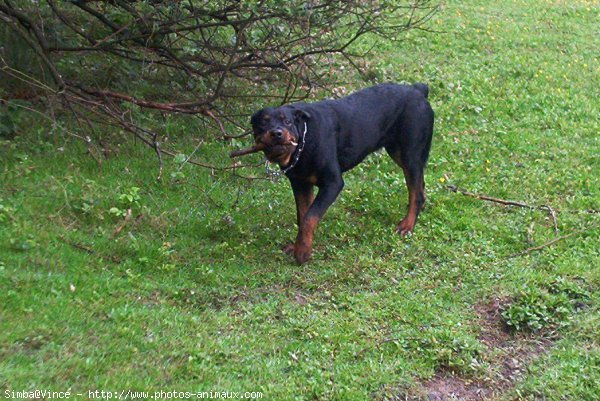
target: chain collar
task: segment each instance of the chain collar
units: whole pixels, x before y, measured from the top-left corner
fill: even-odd
[[[304,122],[304,131],[302,135],[301,141],[296,151],[293,162],[289,166],[284,169],[277,170],[270,168],[270,164],[269,160],[265,160],[265,169],[267,174],[271,179],[275,181],[281,176],[285,174],[293,168],[297,163],[304,148],[307,130],[307,124],[308,123]]]

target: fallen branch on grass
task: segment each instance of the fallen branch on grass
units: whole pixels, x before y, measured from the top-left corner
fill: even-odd
[[[483,195],[474,193],[461,189],[454,185],[448,185],[447,188],[453,192],[478,199],[506,205],[527,208],[533,210],[544,210],[548,211],[554,223],[555,232],[558,233],[558,224],[556,216],[556,209],[548,205],[539,205],[541,206],[530,205],[523,202],[513,201]],[[506,259],[525,255],[533,252],[542,250],[560,241],[585,231],[588,229],[583,229],[561,236],[557,237],[543,244],[531,247],[519,252],[506,256]],[[566,211],[570,213],[588,213],[593,214],[599,212],[596,210],[587,210],[585,211]]]
[[[558,223],[556,215],[556,210],[552,207],[548,205],[539,205],[541,206],[530,205],[523,202],[507,200],[474,193],[461,189],[454,185],[448,185],[447,188],[453,192],[462,194],[473,198],[487,201],[501,204],[511,206],[515,206],[529,209],[534,210],[546,210],[549,214],[552,219],[554,224],[555,232],[558,233]]]
[[[462,194],[474,198],[511,206],[515,206],[533,209],[538,209],[547,210],[551,213],[560,212],[560,213],[581,214],[599,214],[600,210],[595,209],[579,210],[561,210],[555,209],[547,205],[533,206],[522,202],[506,200],[469,192],[465,190],[461,189],[454,185],[449,185],[445,187],[453,192]]]
[[[501,199],[469,192],[465,190],[461,189],[454,185],[448,185],[447,188],[453,192],[462,194],[466,196],[472,197],[478,199],[506,205],[515,206],[532,209],[537,209],[540,207],[529,205],[523,202],[513,201]]]
[[[532,253],[532,252],[539,251],[556,243],[562,240],[572,236],[582,231],[577,231],[569,234],[558,237],[551,240],[543,244],[536,246],[528,248],[524,250],[507,256],[506,259],[510,259],[516,257],[521,256]]]
[[[89,254],[97,256],[102,259],[114,263],[121,263],[120,257],[112,256],[106,256],[98,253],[91,248],[85,245],[75,242],[71,241],[62,235],[58,237],[67,244],[77,249],[84,251]]]

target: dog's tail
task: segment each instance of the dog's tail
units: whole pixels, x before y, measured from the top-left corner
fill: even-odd
[[[429,93],[429,88],[426,84],[422,83],[414,83],[412,86],[418,90],[423,94],[425,98],[427,98]]]

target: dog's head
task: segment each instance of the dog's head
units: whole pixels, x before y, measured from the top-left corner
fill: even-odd
[[[299,143],[304,129],[304,124],[311,116],[305,111],[293,107],[285,106],[277,108],[267,108],[257,111],[251,118],[255,142],[264,146],[264,152],[267,159],[272,162],[276,162],[283,166],[288,165],[292,155]]]

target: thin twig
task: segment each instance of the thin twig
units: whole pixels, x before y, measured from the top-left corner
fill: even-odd
[[[466,196],[472,197],[478,199],[506,205],[515,206],[532,209],[538,209],[538,207],[529,205],[523,202],[513,201],[501,199],[469,192],[465,190],[459,188],[454,185],[448,185],[447,188],[453,192],[462,194]]]
[[[153,147],[158,158],[159,164],[159,172],[157,177],[157,181],[160,181],[162,177],[163,169],[163,162],[160,144],[157,140],[157,134],[155,133],[153,137]]]
[[[122,223],[117,227],[113,233],[112,238],[116,238],[131,219],[132,213],[132,209],[128,208],[124,219]]]
[[[454,185],[448,185],[447,188],[453,192],[462,194],[466,196],[472,197],[478,199],[501,204],[511,206],[515,206],[525,208],[532,210],[546,210],[549,214],[552,219],[554,224],[555,232],[558,233],[559,231],[558,227],[558,223],[556,215],[556,210],[552,207],[548,205],[539,205],[541,206],[530,205],[523,202],[507,200],[502,199],[479,194],[469,192],[465,190],[461,189]]]
[[[35,109],[16,103],[11,103],[11,106],[24,109],[31,112],[35,113],[40,116],[49,121],[54,125],[58,124],[57,123],[56,119],[52,118],[41,112]],[[62,131],[69,135],[84,141],[87,140],[82,136],[78,135],[69,130],[68,130],[61,126]],[[0,104],[8,104],[9,100],[0,98]]]
[[[88,253],[88,254],[95,255],[104,260],[115,263],[121,263],[121,261],[118,257],[114,256],[106,256],[98,253],[93,249],[87,246],[80,243],[74,242],[61,235],[58,237],[67,244],[77,249],[82,250]]]
[[[543,244],[525,249],[525,250],[507,256],[506,259],[508,259],[529,254],[533,252],[541,250],[558,242],[562,240],[573,236],[583,231],[579,230],[553,239]]]
[[[581,210],[562,210],[556,209],[547,205],[535,206],[529,205],[523,202],[511,201],[487,196],[473,193],[467,191],[459,188],[454,185],[448,185],[446,188],[453,192],[462,194],[466,196],[497,203],[513,206],[524,207],[524,208],[535,209],[548,210],[551,215],[555,218],[556,212],[574,214],[599,214],[600,210],[593,209]]]
[[[557,235],[559,232],[558,223],[555,210],[551,206],[547,205],[542,205],[538,208],[542,209],[546,209],[549,212],[554,224],[555,232]]]

